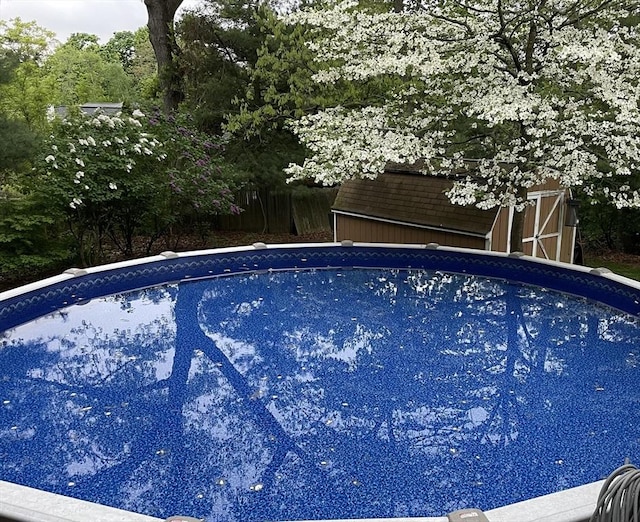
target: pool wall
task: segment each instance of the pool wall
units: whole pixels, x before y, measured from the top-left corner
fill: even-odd
[[[0,332],[72,304],[78,304],[93,298],[167,283],[242,273],[298,269],[363,267],[370,268],[407,268],[436,270],[499,278],[543,287],[595,300],[635,316],[640,316],[640,283],[612,273],[605,269],[595,269],[533,258],[518,253],[505,254],[445,247],[434,244],[418,245],[355,244],[349,241],[338,243],[271,245],[257,243],[252,246],[180,253],[168,252],[147,258],[85,269],[69,269],[60,275],[8,291],[0,293]],[[0,481],[0,520],[35,521],[125,520],[151,522],[157,519]],[[505,522],[515,520],[523,522],[586,522],[593,512],[602,481],[590,484],[489,511],[485,514],[490,522]],[[438,522],[448,521],[446,517],[392,519],[397,521]]]
[[[518,253],[509,255],[498,253],[438,246],[434,244],[419,245],[354,244],[348,240],[338,243],[266,246],[260,242],[252,246],[180,253],[166,252],[157,256],[85,269],[72,268],[59,275],[28,285],[0,293],[0,332],[54,311],[60,308],[98,297],[167,283],[257,271],[349,267],[427,269],[499,278],[543,287],[595,300],[635,316],[640,316],[640,283],[615,274],[606,269],[585,267],[532,258]]]

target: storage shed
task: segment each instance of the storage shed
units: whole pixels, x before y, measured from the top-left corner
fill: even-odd
[[[348,181],[341,186],[333,206],[334,238],[337,242],[347,239],[355,241],[414,244],[436,243],[440,245],[510,252],[510,232],[513,208],[482,210],[473,206],[465,207],[451,204],[444,192],[452,186],[451,179],[426,175],[409,168],[391,168],[374,180],[362,179]],[[525,254],[547,259],[573,263],[576,236],[575,209],[572,205],[569,191],[561,188],[555,179],[530,189],[528,197],[532,204],[526,210],[523,249]]]

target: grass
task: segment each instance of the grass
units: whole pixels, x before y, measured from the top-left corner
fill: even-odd
[[[597,268],[604,267],[619,275],[640,281],[640,256],[636,256],[613,253],[596,255],[587,255],[585,258],[585,265]]]

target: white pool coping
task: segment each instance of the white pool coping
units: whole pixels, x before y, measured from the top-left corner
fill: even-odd
[[[161,519],[102,505],[7,482],[0,480],[0,520],[26,522],[163,522]],[[487,511],[485,515],[490,522],[587,522],[596,508],[597,498],[604,481],[599,481]],[[448,517],[424,517],[381,519],[350,519],[350,522],[448,522]],[[190,515],[185,513],[175,513],[174,515]],[[337,520],[313,522],[338,522]]]

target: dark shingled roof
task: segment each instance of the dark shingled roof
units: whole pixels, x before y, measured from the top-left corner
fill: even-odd
[[[451,204],[443,192],[452,186],[452,181],[448,179],[416,173],[394,173],[386,172],[373,180],[365,179],[350,180],[342,184],[333,206],[333,210],[413,224],[484,235],[490,232],[497,214],[496,210],[482,210],[475,207],[464,207]]]

